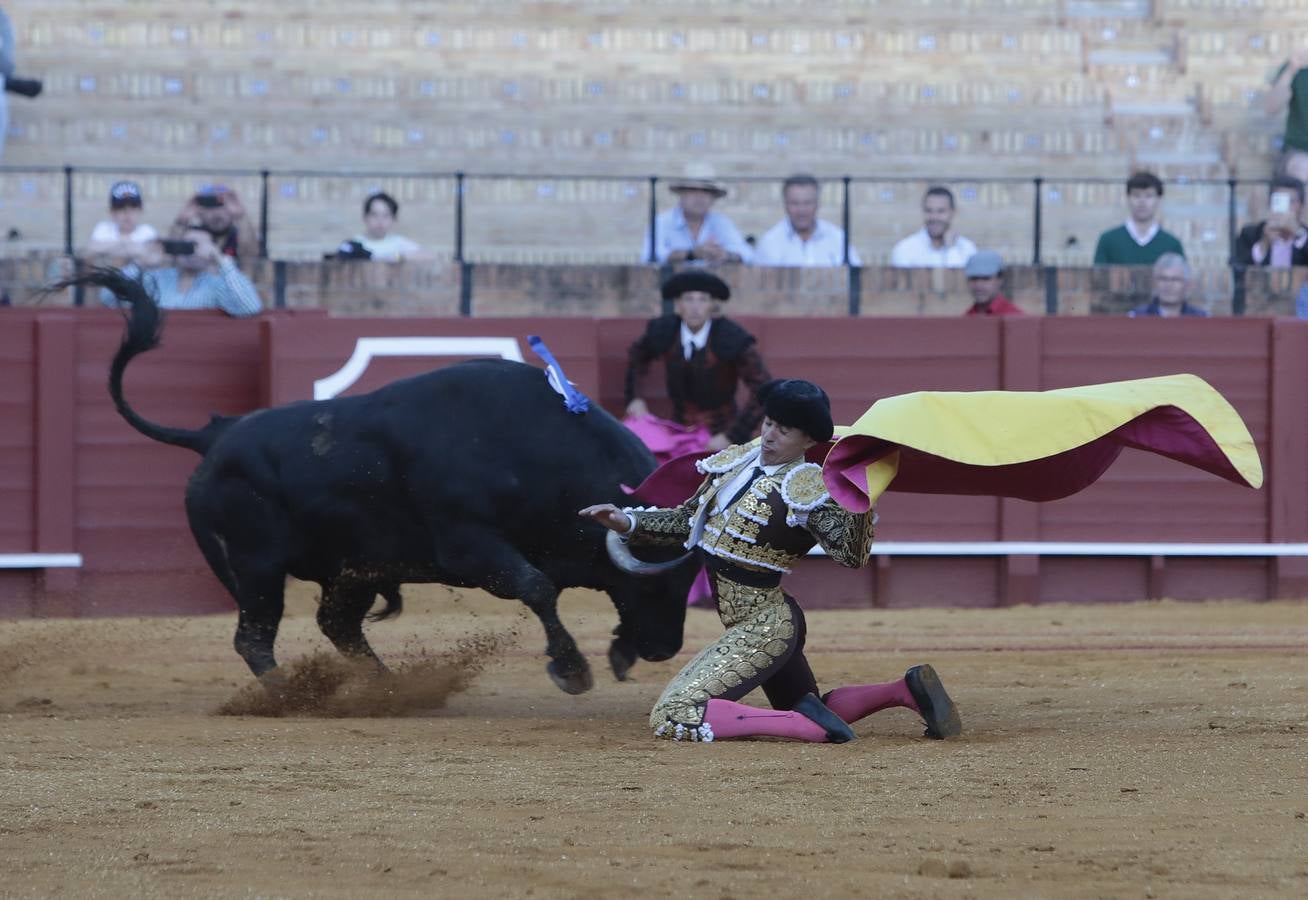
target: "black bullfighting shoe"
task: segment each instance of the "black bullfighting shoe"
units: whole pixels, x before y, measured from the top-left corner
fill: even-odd
[[[906,671],[905,680],[926,726],[924,734],[927,738],[944,739],[962,734],[962,724],[956,707],[943,686],[938,676],[930,665],[916,665]]]
[[[809,693],[794,705],[793,711],[797,712],[822,727],[826,733],[827,743],[845,743],[854,739],[855,735],[850,726],[826,706],[816,695]]]

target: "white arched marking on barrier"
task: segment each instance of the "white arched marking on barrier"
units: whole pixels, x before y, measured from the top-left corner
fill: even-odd
[[[0,554],[0,569],[72,568],[77,568],[83,566],[83,560],[81,554],[71,553],[14,553],[12,554]]]
[[[345,391],[359,379],[374,357],[437,357],[441,356],[494,357],[520,362],[524,361],[517,339],[510,337],[365,337],[357,339],[354,350],[342,368],[327,377],[314,381],[314,400],[330,399]]]

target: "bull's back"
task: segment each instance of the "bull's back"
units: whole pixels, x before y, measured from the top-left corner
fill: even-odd
[[[394,392],[396,408],[414,407],[440,412],[424,420],[422,430],[427,448],[436,448],[443,459],[457,456],[462,461],[447,463],[462,471],[481,470],[491,484],[507,480],[489,472],[512,474],[525,490],[548,488],[569,490],[579,495],[603,492],[605,499],[621,498],[620,484],[636,485],[652,471],[656,461],[637,436],[593,402],[585,414],[568,413],[562,396],[549,386],[544,371],[525,364],[499,360],[474,360],[389,386],[378,393]]]
[[[574,511],[589,503],[623,501],[620,484],[637,485],[654,467],[654,459],[636,436],[596,405],[581,415],[567,412],[562,397],[548,385],[544,371],[525,364],[499,360],[475,360],[393,383],[365,395],[294,404],[257,412],[236,423],[211,450],[192,484],[192,493],[206,493],[204,484],[216,476],[244,479],[261,496],[277,497],[305,542],[343,546],[361,543],[407,555],[429,545],[425,530],[438,510],[438,526],[469,523],[520,531],[548,543],[552,534],[562,541],[575,541],[579,524]]]

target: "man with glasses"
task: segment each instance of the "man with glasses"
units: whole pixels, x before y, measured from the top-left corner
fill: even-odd
[[[1187,299],[1192,279],[1192,271],[1184,257],[1174,253],[1168,253],[1161,256],[1153,266],[1153,296],[1148,303],[1134,309],[1127,314],[1131,317],[1176,317],[1181,316],[1206,317],[1209,313],[1202,308],[1190,304]]]

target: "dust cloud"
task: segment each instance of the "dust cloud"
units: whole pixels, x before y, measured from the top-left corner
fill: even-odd
[[[346,659],[333,652],[323,651],[284,666],[284,675],[278,685],[251,683],[217,709],[215,715],[324,718],[380,718],[420,716],[443,708],[451,697],[467,689],[492,661],[517,639],[516,631],[482,633],[466,638],[447,651],[398,665],[393,671],[379,673],[371,663]]]

